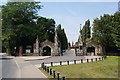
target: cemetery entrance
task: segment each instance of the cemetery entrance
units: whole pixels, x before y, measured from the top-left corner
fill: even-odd
[[[43,49],[42,57],[43,56],[51,56],[51,48],[47,46],[46,45]]]

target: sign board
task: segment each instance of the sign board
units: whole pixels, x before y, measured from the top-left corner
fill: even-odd
[[[47,50],[42,51],[45,52],[47,52]]]
[[[26,49],[26,53],[31,53],[31,50],[30,49]]]

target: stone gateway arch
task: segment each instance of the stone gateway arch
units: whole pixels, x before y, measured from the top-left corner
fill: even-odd
[[[98,45],[97,43],[92,40],[88,40],[90,41],[86,41],[85,44],[85,45],[81,45],[80,47],[78,45],[78,48],[75,48],[75,53],[77,56],[81,56],[79,55],[84,56],[86,55],[87,56],[89,52],[88,52],[90,50],[91,52],[94,52],[94,56],[103,55],[103,50],[102,46]],[[88,49],[90,46],[91,48],[89,49],[88,51]],[[95,50],[91,50],[91,49],[92,48],[93,49]],[[81,48],[80,49],[81,46],[83,47]]]
[[[92,46],[95,48],[95,54],[93,54],[97,56],[98,55],[103,55],[103,51],[102,47],[92,40],[90,40],[86,42],[86,45],[83,49],[84,53],[87,53],[87,47]]]
[[[43,56],[56,56],[60,54],[61,53],[57,53],[60,51],[57,51],[55,47],[58,47],[54,45],[56,44],[51,42],[51,41],[46,40],[40,44],[41,48],[40,46],[40,55]]]
[[[38,56],[56,56],[61,55],[61,47],[59,43],[58,42],[58,38],[56,30],[55,32],[54,43],[48,40],[46,40],[39,44],[38,39],[38,37],[37,37],[35,45],[37,45],[34,47],[34,51],[36,52],[33,52],[40,55]]]

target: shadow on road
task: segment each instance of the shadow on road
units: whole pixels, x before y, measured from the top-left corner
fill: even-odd
[[[14,58],[12,58],[0,58],[0,60],[10,60]]]

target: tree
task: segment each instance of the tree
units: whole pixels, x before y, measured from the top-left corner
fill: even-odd
[[[84,42],[91,37],[90,34],[91,34],[90,27],[90,21],[88,19],[85,23],[85,25],[83,27],[81,33],[82,31],[82,38],[83,42]]]
[[[54,34],[55,28],[55,21],[52,19],[48,19],[44,17],[39,17],[37,20],[37,24],[35,25],[37,25],[35,30],[34,33],[39,36],[40,36],[39,39],[40,43],[41,42],[45,40],[48,40],[52,42],[54,42],[54,36],[55,32]]]
[[[119,49],[120,51],[120,13],[117,13],[113,15],[113,19],[111,23],[112,25],[112,37],[114,38],[114,42],[115,44]]]
[[[113,51],[111,52],[116,51],[116,47],[115,44],[117,45],[117,41],[119,46],[119,29],[118,28],[120,24],[119,25],[120,18],[119,20],[120,17],[117,15],[116,17],[113,15],[104,14],[104,16],[100,16],[100,19],[98,18],[95,19],[93,23],[93,40],[97,42],[99,44],[104,48],[106,52],[108,52]]]
[[[68,42],[64,29],[62,29],[60,23],[57,27],[57,32],[59,40],[59,41],[61,44],[61,50],[67,49],[68,47]]]
[[[10,51],[13,51],[13,49],[15,46],[18,47],[22,45],[32,44],[35,37],[34,36],[32,33],[35,25],[35,19],[37,19],[38,18],[37,13],[38,10],[41,9],[41,5],[39,5],[39,2],[8,2],[7,4],[2,6],[1,8],[3,16],[2,14],[2,40],[3,44],[2,47],[5,48],[10,49]]]

